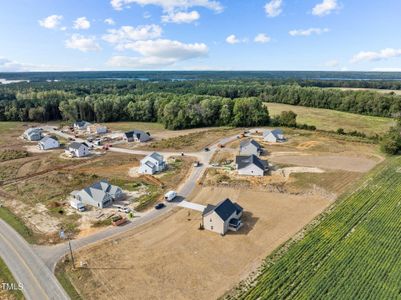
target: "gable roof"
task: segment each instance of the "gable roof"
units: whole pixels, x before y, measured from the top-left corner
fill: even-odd
[[[251,154],[253,155],[247,156],[237,156],[236,159],[236,163],[238,167],[238,169],[241,169],[247,167],[252,164],[263,170],[265,170],[267,167],[267,162],[260,159],[255,155]]]
[[[106,180],[102,180],[100,181],[95,183],[90,186],[85,188],[77,193],[80,194],[86,194],[92,199],[97,202],[101,202],[110,195],[115,195],[116,193],[120,188],[116,186],[109,184]]]
[[[149,134],[141,130],[132,130],[124,133],[124,136],[125,134],[126,138],[130,138],[134,137],[134,134],[140,141],[143,138],[149,138],[150,136]]]
[[[42,132],[42,128],[39,128],[35,127],[33,128],[29,128],[26,130],[25,130],[24,134],[27,135],[35,134],[40,133]]]
[[[255,146],[258,150],[262,148],[260,144],[254,140],[252,139],[250,140],[245,140],[240,142],[240,147],[242,148],[247,146],[251,144]]]
[[[92,123],[86,122],[88,121],[79,120],[75,122],[74,121],[74,126],[82,127],[90,125]]]
[[[160,162],[163,162],[164,158],[162,155],[156,152],[154,152],[148,156],[151,157],[156,160]]]
[[[263,132],[263,135],[264,137],[270,134],[270,133],[274,135],[276,137],[280,136],[278,135],[283,135],[283,131],[280,129],[276,129],[272,130],[267,130]]]
[[[234,213],[238,213],[237,214],[243,210],[241,206],[237,205],[228,198],[220,202],[215,206],[211,205],[208,205],[205,209],[203,213],[203,216],[205,216],[211,212],[213,211],[224,221],[228,220],[230,216]]]
[[[68,145],[68,149],[72,148],[73,149],[78,150],[81,146],[85,146],[87,147],[89,146],[85,143],[73,142],[72,143]]]
[[[43,137],[40,141],[40,143],[44,143],[50,140],[58,141],[58,140],[50,136],[47,136]]]

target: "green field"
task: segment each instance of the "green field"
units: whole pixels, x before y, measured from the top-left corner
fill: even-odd
[[[401,175],[400,171],[401,157],[389,159],[380,165],[365,178],[360,188],[338,200],[338,204],[322,218],[320,224],[308,231],[303,239],[297,242],[289,243],[268,257],[262,269],[253,286],[248,288],[242,287],[240,293],[234,298],[243,299],[401,299],[401,238],[400,234],[401,226]]]
[[[325,109],[313,108],[283,104],[273,103],[266,103],[271,116],[277,115],[281,112],[291,110],[297,114],[297,123],[302,124],[314,125],[317,129],[330,131],[331,130],[335,131],[339,128],[343,128],[346,131],[352,131],[356,130],[364,133],[368,135],[379,134],[386,132],[389,127],[393,125],[393,120],[389,118],[368,116],[349,113]]]
[[[134,129],[147,131],[154,132],[159,132],[165,130],[163,125],[159,123],[145,122],[113,122],[111,123],[101,123],[104,125],[108,127],[109,129],[114,130],[118,130],[125,131],[134,130]]]

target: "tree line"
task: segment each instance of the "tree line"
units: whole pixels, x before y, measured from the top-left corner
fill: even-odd
[[[0,120],[29,121],[43,122],[63,119],[68,120],[83,119],[102,122],[121,121],[155,121],[164,123],[168,128],[186,128],[199,126],[232,125],[245,126],[267,121],[268,114],[260,102],[271,102],[330,109],[367,115],[393,117],[401,111],[401,96],[370,91],[357,91],[301,86],[297,83],[283,85],[281,81],[208,80],[194,81],[164,81],[156,82],[105,80],[90,81],[82,80],[49,83],[41,82],[8,85],[0,86]],[[248,114],[249,119],[245,119],[242,109]]]

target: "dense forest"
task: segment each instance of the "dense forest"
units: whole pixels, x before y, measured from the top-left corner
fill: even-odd
[[[337,110],[367,115],[391,117],[398,116],[401,109],[401,97],[392,93],[382,93],[362,90],[358,91],[304,86],[296,82],[283,84],[281,80],[274,81],[246,80],[228,80],[212,81],[208,80],[164,81],[115,80],[77,80],[73,81],[47,82],[37,82],[0,85],[0,120],[29,121],[74,120],[81,119],[100,122],[123,121],[154,121],[163,123],[166,128],[179,129],[206,126],[230,125],[235,126],[253,126],[264,125],[269,122],[269,114],[262,102],[273,102]]]

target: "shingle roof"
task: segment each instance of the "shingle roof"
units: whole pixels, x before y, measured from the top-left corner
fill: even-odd
[[[73,149],[78,149],[83,145],[87,146],[87,144],[83,143],[75,142],[71,142],[73,143],[69,144],[68,149],[72,148]]]
[[[164,159],[162,155],[156,152],[153,152],[153,153],[149,155],[151,157],[160,162],[163,162]]]
[[[131,131],[125,132],[124,134],[127,138],[131,138],[135,135],[137,138],[137,139],[141,140],[142,137],[144,137],[148,138],[149,136],[150,135],[145,132],[141,130],[133,130]]]
[[[283,135],[283,131],[280,129],[276,129],[272,130],[268,130],[264,131],[263,135],[264,137],[271,133],[275,136],[278,137],[278,135]]]
[[[242,148],[248,146],[250,144],[254,145],[257,149],[261,149],[261,145],[257,142],[255,140],[251,139],[252,140],[247,140],[241,141],[240,146]]]
[[[252,164],[256,165],[259,168],[263,170],[265,170],[267,167],[267,162],[260,159],[255,155],[251,155],[249,156],[237,156],[236,159],[236,163],[238,167],[238,169],[241,169],[246,167]]]
[[[203,217],[204,216],[210,212],[213,211],[224,221],[228,220],[230,216],[234,213],[237,213],[237,207],[231,200],[227,198],[216,205],[215,207],[211,205],[208,205],[203,213]]]

